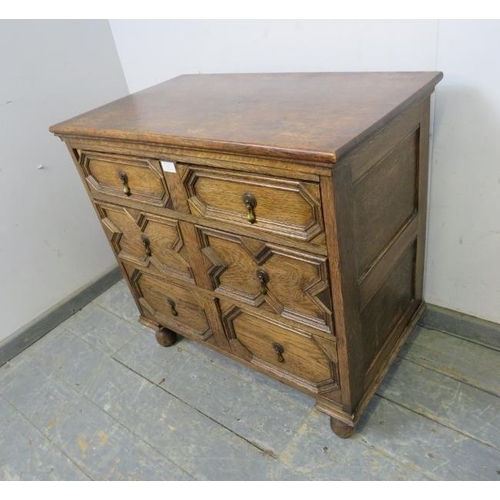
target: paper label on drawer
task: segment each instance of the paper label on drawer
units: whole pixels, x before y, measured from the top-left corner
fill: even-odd
[[[160,161],[163,171],[167,172],[171,172],[175,173],[176,172],[175,165],[173,162],[164,161]]]

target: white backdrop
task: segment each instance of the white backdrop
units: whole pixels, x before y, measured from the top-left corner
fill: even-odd
[[[63,143],[49,132],[48,126],[127,94],[127,88],[107,21],[0,21],[0,58],[2,67],[0,81],[0,197],[0,254],[1,270],[0,293],[0,341],[115,265],[113,256],[75,168]],[[44,169],[37,169],[39,164],[45,165]]]
[[[235,72],[409,70],[442,70],[446,76],[438,86],[436,101],[434,151],[432,157],[429,224],[425,290],[425,299],[429,302],[500,323],[500,55],[500,21],[345,21],[184,21],[166,20],[161,21],[111,21],[112,30],[129,89],[133,92],[184,73]]]

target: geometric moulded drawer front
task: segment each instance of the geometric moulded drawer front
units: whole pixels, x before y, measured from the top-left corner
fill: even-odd
[[[314,255],[282,246],[265,242],[242,236],[213,229],[197,227],[198,238],[202,246],[202,251],[207,260],[207,271],[214,291],[227,297],[310,326],[329,333],[333,333],[333,316],[326,257]]]
[[[157,206],[166,206],[169,199],[169,194],[159,161],[155,160],[91,152],[82,152],[79,159],[79,163],[85,177],[92,191],[96,191],[105,194]]]
[[[186,250],[182,233],[178,221],[170,218],[157,216],[129,208],[103,203],[96,203],[96,207],[105,230],[117,256],[123,260],[143,267],[147,267],[150,272],[166,274],[194,283],[192,271],[186,259]]]
[[[315,393],[329,393],[338,389],[336,374],[336,349],[334,339],[325,339],[320,336],[315,336],[293,330],[275,321],[263,318],[252,311],[243,310],[236,306],[232,306],[222,313],[223,323],[233,352],[238,356],[264,369],[275,373],[291,380]]]
[[[212,334],[207,317],[204,310],[203,299],[195,289],[186,284],[167,282],[159,278],[134,269],[130,274],[130,280],[145,316],[188,337],[200,340],[207,340]]]
[[[243,174],[219,169],[211,169],[189,165],[182,165],[177,163],[178,171],[181,172],[191,212],[196,215],[266,231],[269,231],[305,241],[311,242],[323,232],[320,189],[318,183],[289,179],[269,177],[247,173]]]

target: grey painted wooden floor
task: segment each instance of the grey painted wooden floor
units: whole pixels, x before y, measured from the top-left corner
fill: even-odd
[[[339,439],[330,432],[328,417],[313,409],[313,399],[185,339],[168,350],[157,345],[151,332],[136,322],[137,311],[122,281],[13,360],[0,368],[0,479],[43,480],[356,480],[500,480],[500,353],[450,335],[418,327],[371,404],[353,438],[346,440]]]

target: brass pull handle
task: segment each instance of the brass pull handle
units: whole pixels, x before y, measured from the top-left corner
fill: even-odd
[[[276,342],[275,341],[272,345],[275,352],[277,356],[277,359],[279,363],[283,363],[286,361],[285,360],[283,356],[284,351],[284,347],[280,344]]]
[[[131,192],[128,183],[128,177],[126,173],[122,171],[121,170],[118,174],[121,181],[123,185],[123,192],[126,194],[124,195],[130,196]]]
[[[242,198],[244,203],[247,209],[247,220],[252,224],[256,222],[256,218],[254,210],[257,204],[256,198],[250,193],[245,193]]]
[[[152,254],[150,246],[150,242],[149,238],[144,235],[142,235],[141,238],[143,244],[145,248],[145,252],[146,256],[150,257]]]
[[[267,284],[270,280],[268,273],[266,271],[259,269],[261,270],[257,270],[256,274],[261,286],[261,294],[266,295],[268,291]]]
[[[174,316],[178,316],[178,312],[177,312],[175,303],[172,299],[168,299],[167,302],[171,309],[171,314]]]

